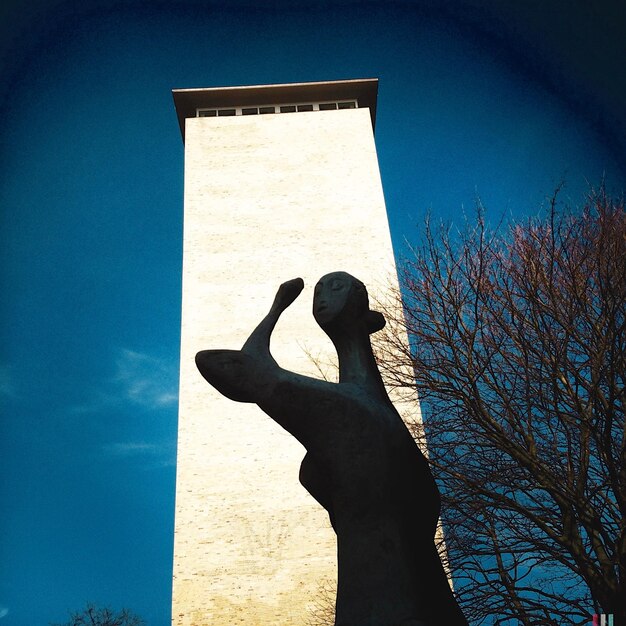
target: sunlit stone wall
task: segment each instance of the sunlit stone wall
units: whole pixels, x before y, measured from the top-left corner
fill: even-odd
[[[328,359],[333,347],[313,319],[311,309],[313,287],[320,275],[342,269],[364,281],[372,295],[396,276],[369,109],[351,109],[302,113],[190,119],[186,120],[182,332],[173,597],[173,624],[189,626],[237,624],[303,626],[320,581],[335,577],[335,538],[325,512],[297,481],[304,448],[254,405],[237,403],[223,397],[203,380],[194,365],[194,354],[201,349],[220,348],[239,349],[271,305],[276,288],[283,281],[299,276],[305,280],[305,290],[282,317],[272,338],[271,352],[282,367],[319,376],[306,352]]]

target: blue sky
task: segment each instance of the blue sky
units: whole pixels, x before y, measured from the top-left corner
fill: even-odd
[[[118,608],[128,606],[154,626],[169,624],[175,469],[180,302],[183,148],[170,91],[177,88],[372,77],[380,78],[376,138],[392,233],[398,254],[428,210],[441,219],[461,220],[479,197],[495,221],[503,214],[519,218],[537,213],[562,179],[566,184],[562,197],[578,205],[587,189],[605,177],[609,191],[620,193],[626,173],[626,136],[622,20],[616,2],[592,10],[579,3],[547,1],[541,12],[470,0],[451,2],[266,2],[157,2],[92,0],[87,2],[36,0],[25,7],[9,1],[0,11],[0,294],[0,501],[0,626],[31,626],[60,620],[89,601]]]

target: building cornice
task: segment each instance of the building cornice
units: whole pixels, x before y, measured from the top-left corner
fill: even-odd
[[[353,79],[348,80],[245,86],[220,87],[193,89],[176,89],[172,91],[183,142],[185,135],[185,118],[196,117],[197,109],[287,104],[296,103],[356,100],[359,108],[369,108],[373,129],[375,126],[378,79]]]

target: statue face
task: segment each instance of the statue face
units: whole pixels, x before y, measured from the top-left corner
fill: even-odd
[[[324,276],[319,280],[314,289],[313,310],[313,315],[318,324],[323,327],[337,319],[344,310],[349,299],[352,286],[352,277],[343,272],[335,272]]]

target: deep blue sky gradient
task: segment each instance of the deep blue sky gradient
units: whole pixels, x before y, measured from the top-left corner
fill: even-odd
[[[134,609],[153,626],[169,625],[173,524],[182,240],[183,149],[170,91],[178,88],[370,77],[380,78],[376,135],[382,179],[397,254],[429,209],[435,217],[460,222],[479,196],[493,220],[537,214],[560,181],[567,182],[561,197],[578,205],[589,184],[597,186],[605,175],[608,191],[621,192],[626,174],[624,120],[619,116],[623,79],[605,80],[605,73],[617,70],[612,32],[600,10],[571,32],[546,42],[540,13],[502,15],[489,1],[479,10],[474,2],[412,3],[317,2],[302,8],[298,2],[248,3],[47,2],[38,0],[26,8],[10,3],[5,9],[0,86],[0,457],[0,626],[31,626],[60,620],[87,602]],[[603,55],[588,68],[575,53],[580,39],[600,36],[597,47]],[[546,2],[545,20],[555,19],[555,2]]]

